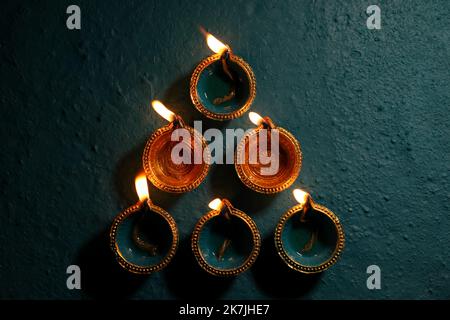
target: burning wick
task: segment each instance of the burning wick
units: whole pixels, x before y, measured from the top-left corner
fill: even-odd
[[[142,250],[146,251],[152,256],[158,255],[157,254],[158,249],[157,245],[152,244],[147,242],[141,238],[140,234],[142,233],[139,226],[144,218],[145,217],[141,216],[138,222],[134,226],[132,234],[132,238],[135,244]],[[135,181],[135,185],[139,199],[143,206],[146,205],[148,206],[150,201],[148,187],[146,178],[145,174],[142,173],[136,177]]]
[[[249,118],[251,122],[257,126],[258,126],[264,123],[264,118],[259,115],[258,113],[254,112],[249,112]]]
[[[293,192],[294,197],[299,204],[302,205],[302,210],[300,218],[301,223],[302,222],[308,222],[305,218],[306,214],[309,210],[311,206],[310,203],[310,199],[311,201],[310,195],[306,192],[300,189],[295,189]]]
[[[269,117],[261,117],[258,113],[254,112],[249,112],[249,118],[252,123],[259,127],[260,126],[262,126],[267,129],[271,129],[275,129],[276,127],[275,125]],[[268,132],[270,135],[271,131],[269,130]]]
[[[207,44],[213,52],[222,54],[220,58],[223,71],[230,81],[231,87],[229,91],[225,96],[216,98],[212,101],[214,105],[218,105],[223,103],[229,101],[235,97],[236,93],[236,83],[235,78],[231,69],[229,66],[229,59],[232,54],[231,49],[227,46],[221,42],[211,34],[207,33]]]
[[[228,211],[231,211],[230,206],[229,208],[230,204],[226,199],[222,200],[218,198],[215,199],[209,203],[209,207],[214,210],[220,211],[221,212],[224,206],[226,206],[228,210],[224,213],[226,218],[226,219],[230,220],[230,216],[228,212]],[[228,248],[231,244],[231,240],[229,239],[225,239],[218,249],[217,252],[216,256],[218,261],[222,261],[225,253]]]
[[[300,222],[305,223],[309,221],[305,218],[308,211],[310,210],[311,206],[310,202],[311,200],[310,195],[302,190],[296,188],[293,192],[295,198],[299,204],[303,205],[302,211],[300,217]],[[315,243],[317,240],[318,232],[316,228],[311,234],[309,239],[303,247],[299,252],[300,253],[304,253],[310,251],[313,247]]]

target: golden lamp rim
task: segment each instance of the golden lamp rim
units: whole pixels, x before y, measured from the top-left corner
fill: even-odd
[[[261,236],[256,224],[252,218],[243,212],[233,207],[232,207],[230,213],[244,221],[251,231],[253,239],[253,247],[252,251],[243,264],[236,268],[232,269],[220,269],[212,266],[204,259],[199,246],[199,239],[201,230],[208,221],[221,214],[221,211],[213,210],[202,216],[197,223],[192,234],[191,243],[191,248],[198,263],[201,267],[203,269],[210,274],[216,276],[228,277],[235,276],[248,270],[254,263],[259,255],[261,244]]]
[[[345,235],[341,224],[338,217],[329,209],[324,206],[317,204],[310,198],[310,201],[311,208],[329,217],[334,223],[338,236],[338,240],[332,255],[329,259],[317,266],[306,266],[294,260],[289,256],[284,248],[281,238],[286,222],[295,214],[303,210],[304,204],[298,204],[290,209],[285,213],[282,216],[277,224],[274,237],[276,250],[279,255],[286,264],[287,266],[296,271],[306,274],[313,274],[323,272],[335,264],[341,255],[345,245]]]
[[[206,177],[208,173],[210,165],[210,156],[209,152],[206,152],[206,159],[204,156],[205,153],[204,150],[208,150],[207,144],[203,136],[193,128],[186,125],[182,127],[189,130],[191,134],[198,138],[202,141],[202,149],[203,169],[200,175],[196,178],[194,182],[189,185],[185,186],[177,186],[169,185],[157,178],[150,166],[151,159],[150,158],[150,151],[155,140],[161,135],[172,129],[173,121],[165,126],[155,131],[147,142],[144,149],[142,159],[144,172],[150,182],[156,187],[161,190],[172,193],[182,193],[191,191],[198,187],[202,183]]]
[[[211,111],[204,106],[200,100],[197,89],[197,85],[201,74],[207,67],[216,61],[220,60],[222,54],[218,53],[210,56],[201,61],[199,65],[195,69],[191,77],[190,84],[190,96],[194,105],[198,111],[210,119],[222,121],[234,119],[242,116],[251,106],[256,96],[256,79],[252,69],[251,69],[250,65],[241,58],[235,55],[230,55],[230,59],[244,70],[250,84],[250,94],[244,105],[239,109],[229,113],[216,113]]]
[[[179,235],[176,223],[173,217],[166,211],[160,207],[157,206],[148,201],[141,201],[136,204],[128,208],[115,217],[111,226],[109,235],[110,237],[110,247],[112,250],[117,261],[121,267],[130,272],[136,274],[148,275],[163,269],[169,264],[175,255],[179,244]],[[117,232],[118,228],[123,221],[131,215],[142,209],[142,205],[148,205],[150,210],[162,216],[168,224],[171,230],[172,236],[172,244],[166,256],[158,263],[149,267],[140,266],[128,261],[122,254],[119,249],[117,243]]]
[[[240,158],[245,147],[247,138],[255,134],[262,129],[262,126],[256,128],[242,138],[237,147],[235,155],[235,169],[239,178],[246,186],[254,191],[265,194],[271,194],[278,193],[285,190],[291,186],[296,180],[300,174],[302,166],[303,157],[302,156],[301,146],[298,140],[288,131],[280,127],[276,127],[276,129],[286,136],[290,142],[294,145],[295,149],[296,165],[295,170],[296,174],[292,176],[281,185],[277,187],[263,187],[253,182],[245,173],[243,169],[244,164],[239,163],[238,158]]]

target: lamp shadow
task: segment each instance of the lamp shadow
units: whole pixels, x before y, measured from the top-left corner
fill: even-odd
[[[119,264],[116,262],[113,254],[109,248],[109,229],[106,229],[83,246],[76,260],[82,272],[81,283],[82,290],[88,297],[98,299],[124,299],[128,298],[142,286],[149,276],[132,274],[121,268]]]
[[[186,237],[180,240],[179,247],[176,255],[173,260],[165,270],[164,274],[168,289],[178,298],[187,299],[220,299],[223,294],[229,287],[232,283],[234,278],[227,278],[217,277],[209,274],[199,266],[191,250],[191,241],[190,237]]]
[[[250,189],[241,182],[236,172],[234,165],[230,164],[216,165],[211,168],[210,176],[211,175],[210,185],[214,195],[218,197],[227,198],[230,200],[234,207],[249,214],[256,213],[263,210],[273,202],[276,198],[278,194],[273,194],[269,195],[256,192]]]
[[[274,298],[285,298],[289,299],[300,298],[304,296],[313,289],[320,279],[322,274],[303,274],[290,269],[282,260],[276,251],[273,236],[269,236],[263,240],[260,255],[251,270],[253,274],[256,284],[260,289],[269,295]]]
[[[121,158],[116,167],[114,178],[114,184],[120,199],[123,199],[125,205],[130,205],[137,202],[138,198],[136,192],[134,182],[136,175],[143,170],[142,165],[142,155],[146,142],[141,142]],[[174,205],[183,194],[168,193],[160,190],[153,186],[149,182],[149,192],[151,200],[154,204],[163,208],[164,209],[168,209]]]
[[[115,169],[114,180],[114,185],[119,198],[124,200],[125,204],[131,204],[137,202],[137,196],[136,191],[134,186],[134,182],[136,175],[142,170],[142,153],[146,142],[141,142],[122,157],[117,164]]]

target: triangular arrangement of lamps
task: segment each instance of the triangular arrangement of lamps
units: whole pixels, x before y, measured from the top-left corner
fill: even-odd
[[[143,152],[143,172],[135,180],[139,201],[116,216],[110,230],[110,245],[119,264],[128,271],[139,274],[150,274],[166,267],[175,255],[178,247],[179,237],[175,220],[167,211],[153,203],[149,196],[147,179],[157,188],[166,192],[177,193],[189,192],[199,186],[207,175],[211,161],[207,144],[201,133],[186,124],[182,118],[168,109],[160,101],[152,101],[153,109],[169,123],[155,131],[148,140]],[[282,260],[292,269],[302,273],[316,273],[324,271],[336,262],[344,247],[344,232],[337,216],[327,208],[314,202],[309,194],[296,188],[293,194],[298,203],[281,216],[274,233],[275,247]],[[228,199],[214,199],[208,206],[212,209],[201,217],[194,228],[191,240],[192,250],[200,267],[212,275],[221,276],[235,276],[249,269],[258,257],[261,246],[261,238],[257,225],[250,216],[234,207]],[[302,167],[302,151],[299,143],[289,131],[278,126],[269,118],[250,112],[250,120],[257,126],[245,134],[237,146],[234,159],[236,172],[243,184],[254,191],[265,194],[277,193],[287,189],[296,181]],[[190,85],[190,96],[195,107],[208,118],[220,121],[238,118],[248,111],[256,95],[256,78],[248,63],[234,54],[230,47],[224,44],[208,33],[207,44],[215,53],[199,63],[192,75]],[[273,151],[268,143],[262,144],[259,139],[264,133],[271,142],[276,141],[278,146],[278,166],[274,172],[263,172],[264,164],[254,155],[262,150],[267,154]],[[172,156],[174,148],[191,150],[188,162],[174,162]],[[181,142],[171,140],[175,134],[185,137]]]

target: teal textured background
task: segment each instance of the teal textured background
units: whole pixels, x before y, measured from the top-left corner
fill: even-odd
[[[158,299],[175,298],[291,298],[332,299],[450,298],[450,218],[450,80],[450,1],[377,1],[382,11],[382,30],[367,30],[365,10],[373,1],[117,1],[2,1],[0,25],[1,120],[0,197],[1,223],[0,244],[0,298],[43,299],[114,298]],[[220,123],[204,119],[191,105],[187,88],[192,70],[209,52],[198,26],[204,27],[228,44],[253,67],[257,80],[257,95],[251,110],[271,117],[275,123],[291,131],[301,143],[304,160],[298,181],[288,190],[275,196],[259,195],[245,188],[236,176],[232,165],[213,166],[205,182],[195,191],[182,195],[170,195],[150,187],[152,201],[172,213],[180,228],[181,244],[175,259],[167,269],[147,278],[132,276],[120,270],[109,252],[107,233],[114,216],[137,200],[133,180],[141,165],[140,159],[145,141],[154,130],[166,123],[149,108],[151,99],[159,98],[191,124],[195,118],[204,120],[204,128],[250,128],[247,115],[235,121]],[[332,209],[341,219],[346,235],[346,247],[339,262],[321,276],[303,277],[289,271],[274,252],[272,234],[279,217],[295,203],[291,193],[295,186],[309,190],[316,201]],[[207,211],[207,203],[216,196],[226,197],[254,218],[264,238],[261,255],[251,270],[233,280],[211,278],[196,265],[189,247],[189,238],[196,221]],[[82,30],[69,32],[65,25],[67,7],[72,3],[82,7]],[[66,289],[66,267],[71,264],[81,265],[82,291]],[[382,270],[382,289],[371,291],[366,288],[366,266],[377,264]]]

